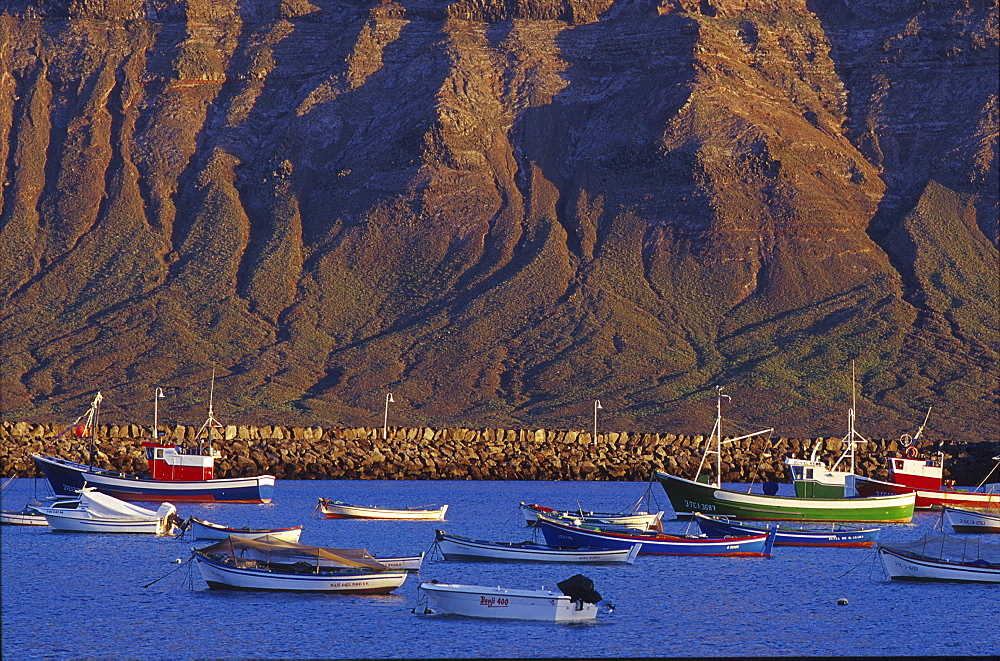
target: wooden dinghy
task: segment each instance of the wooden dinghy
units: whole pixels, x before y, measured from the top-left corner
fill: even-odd
[[[194,539],[225,539],[231,535],[247,539],[259,539],[267,536],[284,541],[295,543],[299,541],[303,526],[269,529],[235,528],[223,526],[197,517],[190,517],[185,523],[184,527],[191,530]]]
[[[393,509],[370,506],[358,506],[336,501],[319,498],[319,509],[324,517],[332,519],[382,519],[405,520],[444,520],[448,508],[448,504],[438,507],[415,507],[404,509]]]

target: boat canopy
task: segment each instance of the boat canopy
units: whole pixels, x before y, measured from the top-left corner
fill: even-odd
[[[81,506],[93,515],[98,517],[107,518],[160,517],[159,513],[113,497],[95,490],[93,487],[81,489],[80,494]]]
[[[379,562],[364,548],[351,549],[308,546],[284,541],[270,534],[253,540],[231,535],[212,545],[194,550],[204,555],[223,556],[233,559],[254,559],[269,563],[273,562],[290,564],[304,562],[314,566],[335,567],[362,567],[378,571],[389,569]]]
[[[960,563],[984,563],[984,566],[1000,566],[1000,544],[986,542],[947,535],[935,535],[929,534],[914,541],[904,543],[880,544],[883,548],[914,557]]]

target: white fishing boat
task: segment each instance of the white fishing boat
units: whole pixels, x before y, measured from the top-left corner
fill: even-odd
[[[595,524],[607,529],[615,530],[662,531],[661,519],[664,513],[662,510],[655,512],[645,512],[634,509],[628,512],[616,513],[587,511],[580,508],[576,510],[557,510],[553,508],[536,504],[528,504],[522,501],[519,506],[526,525],[530,527],[538,526],[538,513],[553,518],[561,518],[579,524]]]
[[[928,535],[914,542],[895,544],[878,544],[877,551],[883,565],[890,578],[894,580],[921,581],[960,582],[1000,583],[1000,545],[975,542],[949,535]]]
[[[949,524],[958,533],[1000,533],[1000,509],[995,508],[991,511],[972,511],[958,508],[946,507],[944,511],[944,515]]]
[[[35,507],[45,518],[49,526],[56,531],[119,533],[173,534],[180,521],[176,515],[176,509],[171,503],[162,503],[158,510],[154,511],[120,500],[89,487],[80,490],[80,498],[73,508],[67,507],[72,501],[57,504],[50,507]]]
[[[295,543],[299,541],[303,526],[269,529],[235,528],[223,526],[197,517],[191,517],[184,523],[183,528],[191,530],[194,539],[225,539],[231,535],[247,539],[259,539],[267,536],[284,541]]]
[[[361,519],[389,519],[412,520],[444,520],[448,508],[447,504],[439,507],[431,506],[424,506],[401,509],[392,509],[379,507],[351,505],[340,501],[333,501],[323,498],[319,498],[319,510],[324,517],[332,519],[346,518]]]
[[[338,593],[347,594],[387,594],[404,584],[408,572],[390,570],[364,549],[345,549],[305,546],[276,540],[266,541],[245,539],[231,536],[210,546],[192,550],[193,557],[203,578],[211,589]]]
[[[447,534],[439,529],[436,533],[436,545],[446,560],[469,561],[515,561],[593,564],[633,564],[641,546],[638,542],[628,549],[614,550],[603,548],[574,548],[549,546],[528,541],[520,542],[497,542],[472,539],[456,535]]]
[[[549,621],[560,622],[594,620],[599,610],[600,595],[593,590],[593,582],[579,574],[557,584],[558,591],[543,588],[536,590],[430,582],[421,582],[418,588],[418,602],[413,612],[419,614],[446,614],[485,618]]]

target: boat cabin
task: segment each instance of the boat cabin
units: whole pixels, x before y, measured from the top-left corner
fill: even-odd
[[[832,470],[824,462],[811,459],[786,458],[785,463],[793,483],[797,497],[804,498],[841,498],[848,497],[854,494],[854,473],[847,471]]]
[[[938,459],[926,459],[907,456],[909,457],[891,457],[887,460],[890,478],[894,483],[914,488],[933,490],[942,490],[943,469],[942,462]]]
[[[171,481],[213,480],[214,461],[222,455],[218,450],[210,449],[208,454],[202,454],[192,449],[186,449],[179,446],[162,444],[153,442],[142,442],[142,446],[145,452],[151,477],[156,480]]]

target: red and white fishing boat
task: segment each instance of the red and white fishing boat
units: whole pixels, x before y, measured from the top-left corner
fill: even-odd
[[[943,477],[943,453],[931,458],[921,457],[916,443],[927,421],[927,417],[911,441],[906,434],[902,439],[906,443],[903,456],[886,458],[890,481],[884,481],[855,476],[855,488],[860,496],[879,496],[915,493],[915,509],[932,509],[937,510],[947,507],[966,509],[1000,509],[1000,484],[985,484],[985,480],[975,489],[955,487],[952,480],[945,481]],[[1000,462],[1000,457],[993,457],[994,461]]]
[[[32,457],[47,479],[56,495],[74,496],[85,485],[125,501],[172,502],[221,502],[266,503],[271,501],[275,477],[263,475],[240,478],[214,478],[214,462],[223,455],[213,447],[213,436],[217,437],[222,425],[215,420],[210,396],[208,418],[199,431],[198,448],[188,448],[156,441],[142,442],[149,468],[149,476],[130,475],[44,454],[33,454]],[[79,439],[90,439],[90,456],[93,457],[99,407],[104,397],[98,392],[88,411],[60,434],[58,438],[71,431]]]

